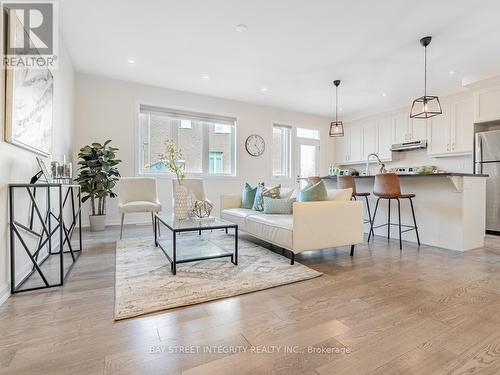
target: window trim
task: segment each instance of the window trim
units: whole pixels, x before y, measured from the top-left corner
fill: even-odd
[[[293,155],[294,151],[294,126],[283,122],[276,121],[272,123],[272,131],[274,131],[274,128],[284,128],[288,129],[288,167],[287,165],[288,173],[286,176],[280,175],[275,175],[271,164],[271,171],[272,179],[285,181],[293,179],[293,169],[294,159]],[[271,162],[273,159],[275,150],[273,145],[271,142]]]
[[[313,140],[320,141],[321,139],[321,130],[317,128],[302,126],[296,126],[296,138],[303,139]],[[307,130],[316,131],[318,136],[317,138],[307,137],[303,137],[298,134],[299,129]]]
[[[163,104],[152,104],[147,101],[141,100],[136,101],[134,119],[135,124],[134,139],[134,175],[138,177],[153,177],[159,179],[163,179],[170,180],[175,178],[174,174],[170,172],[162,173],[144,173],[141,169],[141,151],[142,147],[139,141],[141,137],[141,129],[140,116],[142,107],[149,107],[169,110],[179,113],[188,113],[206,116],[212,116],[212,120],[216,119],[219,124],[225,119],[230,119],[234,122],[231,125],[234,130],[231,139],[231,155],[233,170],[232,174],[222,174],[224,173],[211,174],[207,172],[197,173],[186,173],[186,178],[201,178],[209,180],[233,180],[238,179],[238,152],[237,148],[238,130],[238,118],[233,114],[220,114],[222,113],[213,114],[203,113],[191,108],[170,106]],[[209,160],[201,159],[208,169]],[[209,139],[204,136],[203,142],[208,145]],[[165,115],[165,112],[160,113]],[[200,121],[204,121],[202,118]],[[208,134],[208,126],[207,131]]]

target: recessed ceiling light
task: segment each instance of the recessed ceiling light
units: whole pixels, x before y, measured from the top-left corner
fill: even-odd
[[[133,65],[137,62],[133,59],[128,59],[128,64]]]
[[[239,24],[235,26],[235,30],[240,33],[246,32],[248,29],[247,25],[245,24]]]
[[[454,75],[455,73],[455,71],[451,70],[449,72],[450,75]]]
[[[202,79],[207,80],[211,79],[210,78],[207,74],[203,74],[205,75],[202,75]]]
[[[387,92],[386,94],[385,92],[381,94],[383,98],[384,97],[387,97]]]
[[[261,87],[260,90],[262,92],[267,92],[268,90],[268,88],[266,87]]]

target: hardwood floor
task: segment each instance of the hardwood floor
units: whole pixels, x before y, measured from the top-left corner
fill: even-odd
[[[303,254],[296,257],[298,261],[326,274],[319,278],[245,295],[118,322],[113,321],[114,293],[114,242],[118,235],[118,228],[111,228],[102,234],[86,234],[84,252],[74,268],[67,284],[62,288],[12,296],[0,308],[0,374],[7,374],[337,374],[462,374],[467,373],[500,374],[500,238],[488,237],[485,248],[461,253],[405,243],[401,253],[396,242],[377,237],[374,243],[357,246],[355,256],[351,258],[347,247]],[[151,227],[131,226],[125,229],[125,237],[150,235]]]

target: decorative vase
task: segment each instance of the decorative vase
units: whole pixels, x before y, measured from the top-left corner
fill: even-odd
[[[174,215],[175,219],[180,220],[184,220],[188,218],[189,211],[188,204],[188,191],[189,193],[187,186],[180,185],[175,189],[174,196]]]
[[[94,232],[103,231],[105,230],[105,225],[106,215],[89,215],[90,227],[90,231]]]

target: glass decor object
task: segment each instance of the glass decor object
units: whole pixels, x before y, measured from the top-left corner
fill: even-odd
[[[330,125],[329,136],[332,137],[343,137],[344,135],[344,129],[342,121],[338,121],[338,86],[339,86],[341,82],[340,80],[336,80],[333,82],[335,86],[335,121],[332,121]]]
[[[431,35],[421,39],[420,43],[424,48],[424,95],[414,100],[412,106],[410,113],[410,118],[423,119],[430,118],[442,114],[442,108],[438,97],[431,95],[427,95],[427,47],[430,43],[432,39]]]

